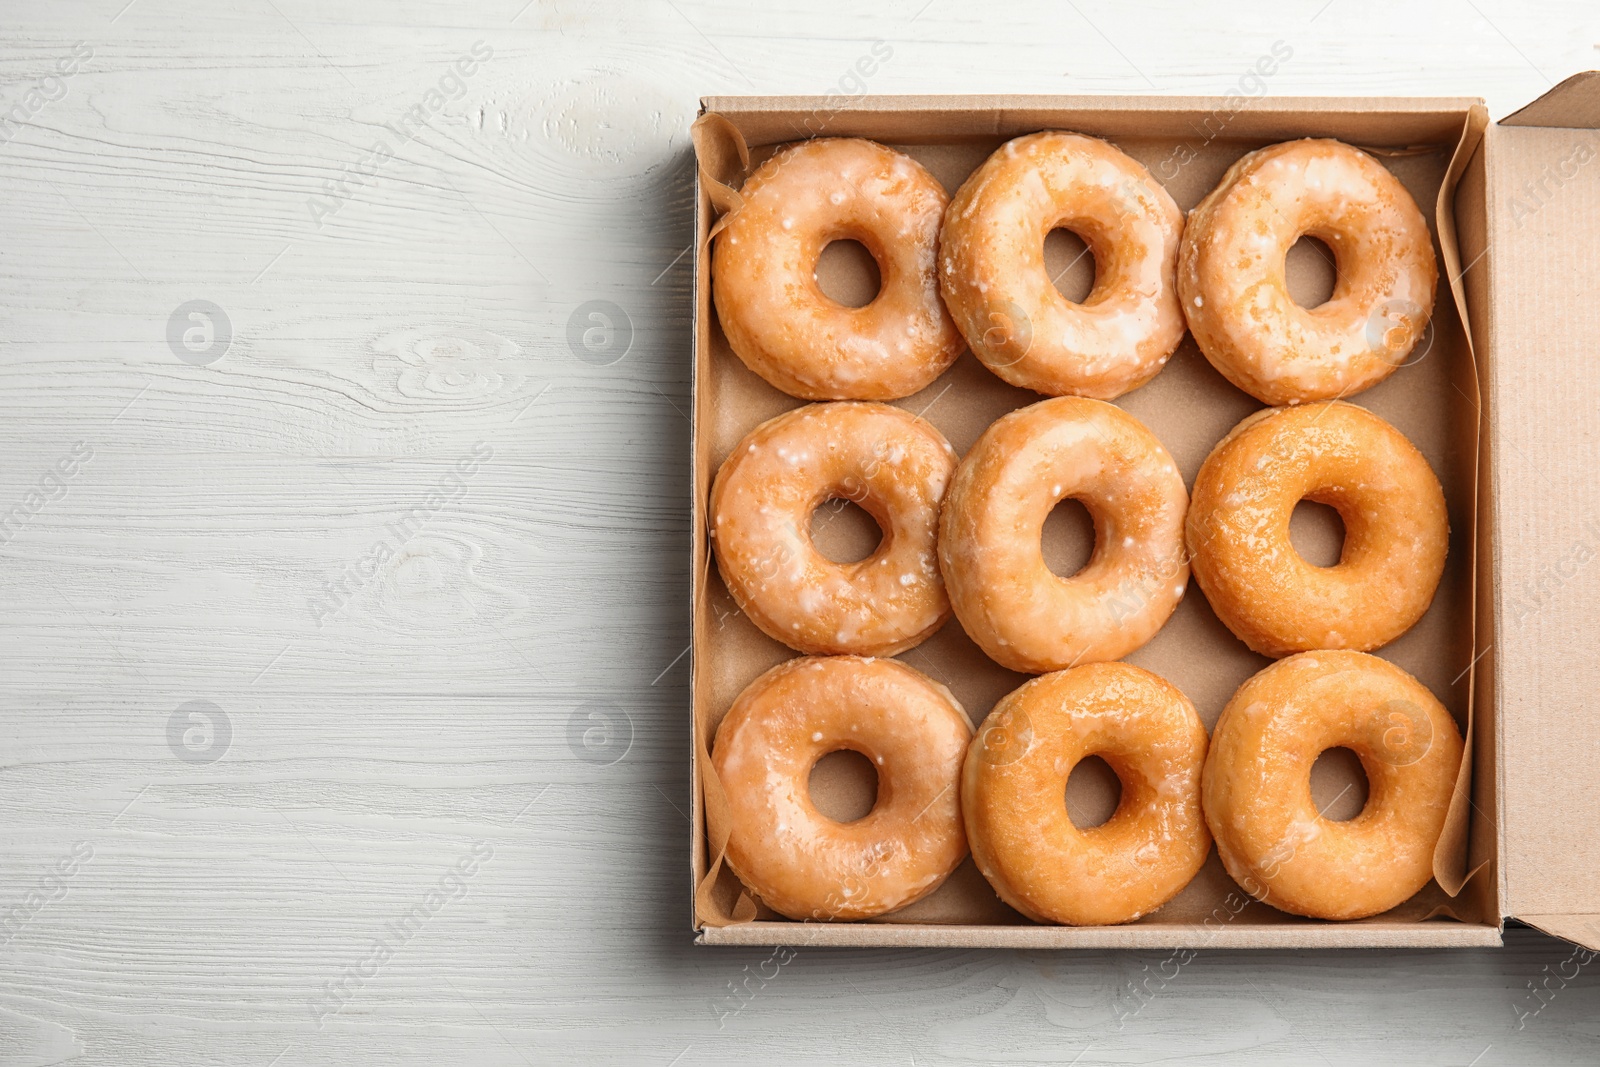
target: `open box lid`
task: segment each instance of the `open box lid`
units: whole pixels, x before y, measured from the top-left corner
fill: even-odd
[[[1501,824],[1500,893],[1504,914],[1592,948],[1600,948],[1600,780],[1600,618],[1594,593],[1600,580],[1600,143],[1600,72],[1587,72],[1568,79],[1487,131],[1483,186],[1487,211],[1487,322],[1474,323],[1474,336],[1489,345],[1491,474],[1493,486],[1496,648],[1478,651],[1494,675]]]

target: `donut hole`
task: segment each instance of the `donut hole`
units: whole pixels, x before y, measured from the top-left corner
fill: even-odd
[[[1079,830],[1090,830],[1105,824],[1115,813],[1121,801],[1122,785],[1120,778],[1105,760],[1098,756],[1091,755],[1079,761],[1070,772],[1065,789],[1065,801],[1069,819]]]
[[[1323,240],[1310,235],[1302,235],[1287,253],[1285,263],[1285,279],[1289,296],[1302,308],[1313,309],[1327,303],[1332,297],[1337,281],[1336,259],[1332,250]]]
[[[812,804],[823,816],[840,823],[854,822],[868,815],[877,803],[878,775],[872,761],[861,753],[848,749],[842,749],[823,755],[813,767],[807,784]]]
[[[837,303],[850,308],[864,307],[875,299],[881,288],[881,275],[877,261],[865,245],[853,239],[843,238],[832,241],[823,248],[814,271],[814,277],[824,296]]]
[[[1341,517],[1335,507],[1308,500],[1302,500],[1297,504],[1290,517],[1289,538],[1296,552],[1309,564],[1323,568],[1336,566],[1341,561],[1346,531]]]
[[[1353,750],[1343,747],[1335,747],[1323,751],[1314,763],[1311,772],[1310,789],[1314,806],[1323,817],[1332,821],[1348,821],[1358,816],[1365,807],[1369,792],[1369,781],[1359,758]]]
[[[1084,303],[1093,291],[1097,274],[1097,264],[1091,247],[1076,233],[1068,229],[1058,227],[1047,233],[1044,243],[1044,261],[1046,270],[1058,292],[1067,300],[1079,304]]]
[[[1086,567],[1095,549],[1095,525],[1092,517],[1083,504],[1073,498],[1066,498],[1056,504],[1044,522],[1041,535],[1041,550],[1045,563],[1051,572],[1062,578],[1071,578]]]
[[[818,552],[831,561],[842,564],[856,563],[871,556],[882,542],[883,531],[873,516],[854,502],[843,498],[830,498],[812,512],[810,527],[811,538]]]

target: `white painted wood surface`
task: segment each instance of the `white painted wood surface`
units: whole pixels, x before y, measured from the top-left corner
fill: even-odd
[[[1202,955],[1174,975],[1165,954],[753,951],[692,948],[688,932],[686,615],[689,127],[701,93],[1002,91],[1226,92],[1276,39],[1295,51],[1266,90],[1274,94],[1483,94],[1499,116],[1600,57],[1600,11],[1591,2],[1246,0],[1202,21],[1198,5],[970,4],[949,0],[775,6],[659,0],[614,7],[574,0],[229,0],[53,0],[0,14],[0,397],[0,828],[0,1011],[0,1065],[1002,1063],[1594,1063],[1600,1056],[1600,964],[1572,973],[1567,945],[1518,929],[1501,951]],[[589,333],[586,360],[567,341],[578,308],[599,299],[623,308],[632,335]],[[206,364],[204,321],[168,318],[196,299],[222,308],[232,340]],[[879,39],[893,55],[859,84],[849,71]]]

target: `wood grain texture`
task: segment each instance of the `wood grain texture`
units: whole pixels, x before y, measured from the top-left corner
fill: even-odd
[[[67,0],[7,10],[0,46],[0,339],[0,594],[0,1065],[912,1063],[1594,1063],[1600,1043],[1600,966],[1573,967],[1564,943],[1513,928],[1503,950],[1202,954],[1175,972],[1169,954],[695,949],[688,934],[686,610],[689,167],[687,129],[700,94],[757,92],[1226,92],[1275,39],[1293,45],[1271,94],[1483,94],[1499,116],[1594,60],[1600,17],[1585,0],[1388,5],[1250,0],[1200,20],[1193,5],[964,4],[951,0],[779,7],[694,2],[277,0],[208,6],[150,0]],[[195,299],[221,307],[232,339],[204,366],[168,343],[169,316]],[[857,90],[848,71],[877,39],[894,55]],[[597,299],[623,309],[628,343],[579,310]],[[446,81],[477,45],[493,55]],[[93,53],[51,82],[81,42]]]

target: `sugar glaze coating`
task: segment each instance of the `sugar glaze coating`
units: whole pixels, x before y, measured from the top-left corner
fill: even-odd
[[[874,917],[912,903],[936,889],[968,854],[959,802],[958,778],[972,730],[962,709],[947,689],[898,661],[841,656],[791,659],[760,676],[740,695],[716,732],[712,760],[728,803],[732,823],[726,860],[745,885],[771,908],[794,919],[847,920]],[[864,818],[842,824],[820,813],[810,799],[809,776],[818,759],[841,748],[857,751],[871,760],[878,774],[877,802]]]
[[[951,610],[936,559],[935,543],[939,508],[958,461],[952,447],[931,424],[898,408],[878,403],[839,402],[801,407],[761,424],[737,445],[719,470],[710,496],[709,525],[719,570],[736,602],[764,633],[799,651],[816,654],[894,655],[918,644],[947,621]],[[853,501],[874,517],[884,533],[877,550],[855,563],[836,563],[818,552],[809,532],[812,513],[831,497]]]
[[[1269,405],[1284,405],[1351,396],[1384,380],[1404,364],[1424,332],[1433,308],[1437,270],[1428,224],[1407,190],[1388,170],[1364,152],[1332,139],[1306,139],[1270,146],[1244,156],[1229,169],[1221,182],[1188,216],[1176,278],[1184,315],[1199,347],[1215,368],[1236,386]],[[1334,253],[1338,278],[1330,300],[1316,308],[1301,308],[1287,292],[1284,257],[1305,234],[1321,239]]]
[[[1301,653],[1269,666],[1246,682],[1224,708],[1214,732],[1202,782],[1205,816],[1225,868],[1247,893],[1283,911],[1322,919],[1355,919],[1383,913],[1412,897],[1433,877],[1433,855],[1444,825],[1463,754],[1463,741],[1454,720],[1429,690],[1405,671],[1375,656],[1346,650]],[[1335,821],[1322,816],[1311,799],[1310,774],[1318,755],[1331,747],[1347,747],[1357,754],[1370,785],[1366,806],[1353,820]]]
[[[1144,384],[1167,362],[1186,330],[1175,287],[1175,267],[1184,217],[1172,198],[1142,165],[1106,141],[1074,133],[1044,132],[1012,139],[1000,148],[961,186],[947,210],[940,243],[940,284],[952,316],[977,358],[999,377],[1015,385],[1052,396],[1073,395],[1109,400]],[[1094,253],[1096,284],[1082,304],[1067,300],[1055,287],[1044,263],[1044,240],[1055,227],[1076,232]]]
[[[1180,691],[1151,672],[1124,663],[1102,663],[1044,675],[1029,682],[996,704],[972,743],[963,770],[962,801],[969,840],[977,865],[1002,899],[1034,921],[1076,925],[1116,924],[1131,921],[1160,907],[1184,888],[1203,865],[1212,844],[1199,805],[1201,774],[1208,738],[1194,707]],[[1093,754],[1107,761],[1122,782],[1121,800],[1109,821],[1083,831],[1070,820],[1065,805],[1066,782],[1075,764]]]
[[[867,140],[834,138],[802,142],[782,150],[757,169],[740,190],[743,201],[714,240],[712,267],[713,296],[721,326],[735,354],[753,371],[784,392],[806,400],[888,400],[908,396],[927,386],[957,358],[964,346],[940,298],[936,273],[938,230],[949,197],[935,178],[911,157]],[[868,305],[852,309],[825,296],[814,275],[824,247],[838,239],[856,239],[874,256],[880,272],[881,290]]]

